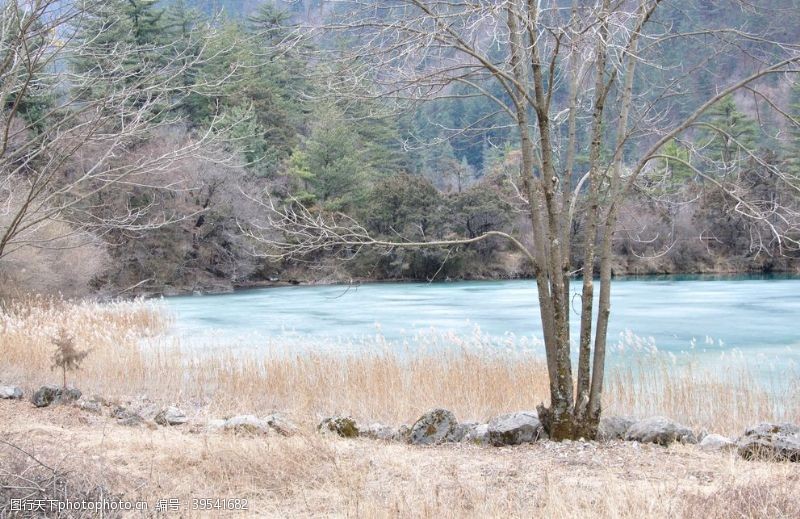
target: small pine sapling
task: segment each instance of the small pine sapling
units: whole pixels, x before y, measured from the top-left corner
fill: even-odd
[[[52,357],[53,363],[51,369],[61,368],[62,373],[63,386],[65,390],[67,386],[66,375],[67,371],[73,371],[79,369],[81,363],[89,353],[89,350],[81,351],[76,348],[74,337],[63,327],[59,329],[59,334],[51,339],[52,343],[56,346],[56,350]]]

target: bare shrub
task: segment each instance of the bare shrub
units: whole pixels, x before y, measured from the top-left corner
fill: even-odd
[[[112,494],[102,485],[81,474],[64,467],[63,459],[59,465],[52,466],[34,453],[32,447],[0,439],[0,516],[5,517],[25,516],[36,517],[65,517],[78,518],[99,516],[97,511],[89,510],[79,511],[66,509],[67,503],[101,502],[119,498]],[[13,502],[22,499],[29,505],[34,506],[38,509],[22,513]],[[101,516],[112,518],[121,517],[121,512],[107,509]],[[65,509],[59,511],[59,506]]]
[[[105,247],[98,237],[88,232],[75,230],[64,222],[48,221],[38,226],[31,234],[32,244],[15,249],[0,260],[0,274],[3,278],[3,282],[0,286],[0,297],[11,297],[26,293],[60,293],[69,297],[84,296],[90,292],[94,283],[109,266],[109,257]],[[0,229],[4,226],[7,215],[0,213]]]

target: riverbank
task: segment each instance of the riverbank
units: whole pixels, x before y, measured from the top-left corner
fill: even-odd
[[[707,453],[692,445],[659,446],[627,442],[555,444],[547,441],[505,449],[462,444],[422,447],[364,439],[341,439],[316,433],[320,417],[346,413],[365,423],[408,424],[432,407],[447,407],[462,421],[480,421],[547,402],[548,388],[545,363],[539,356],[524,351],[492,353],[467,340],[447,349],[401,357],[377,342],[371,352],[336,355],[271,346],[258,357],[220,349],[198,353],[160,335],[171,323],[155,304],[140,301],[107,305],[40,299],[6,307],[0,315],[0,383],[20,385],[27,396],[42,384],[59,382],[60,374],[52,371],[53,337],[63,327],[81,351],[90,351],[78,370],[67,374],[69,384],[111,403],[134,401],[153,408],[176,404],[186,413],[188,423],[174,428],[145,423],[133,428],[121,425],[119,418],[67,405],[36,409],[28,399],[0,402],[0,464],[0,479],[22,474],[41,483],[50,469],[62,470],[73,495],[90,500],[101,495],[129,501],[178,499],[183,507],[200,498],[246,499],[250,507],[239,516],[494,517],[729,517],[732,509],[744,517],[796,516],[798,480],[794,464],[745,461],[731,453]],[[605,411],[608,415],[669,416],[697,430],[737,436],[757,421],[800,423],[800,392],[777,394],[763,389],[745,370],[714,373],[676,366],[647,356],[648,371],[610,370],[605,395]],[[244,414],[261,416],[278,411],[299,427],[292,437],[212,433],[202,426],[215,419]],[[184,509],[184,516],[215,515]]]
[[[138,290],[125,292],[125,297],[131,299],[138,297],[153,298],[192,295],[219,295],[263,288],[278,288],[296,286],[347,286],[356,287],[367,284],[433,283],[443,283],[463,281],[484,281],[535,280],[530,275],[461,276],[437,279],[352,277],[341,274],[319,277],[300,276],[282,279],[278,278],[230,282],[221,280],[187,286],[166,286],[159,290]],[[800,262],[795,269],[771,270],[766,272],[762,270],[729,270],[670,272],[631,272],[615,273],[612,279],[668,279],[673,278],[702,280],[721,279],[735,279],[741,277],[752,279],[791,279],[800,278]],[[581,276],[573,276],[573,280],[580,280]]]
[[[113,499],[128,502],[147,502],[152,515],[160,499],[168,517],[320,517],[544,517],[685,518],[724,519],[731,517],[795,518],[800,512],[796,496],[800,485],[795,464],[746,461],[731,453],[705,452],[692,445],[659,446],[626,442],[557,444],[544,442],[509,448],[445,445],[425,448],[360,439],[333,438],[306,431],[292,437],[205,434],[178,428],[123,428],[67,405],[35,410],[29,402],[0,401],[0,421],[3,438],[23,451],[0,444],[0,485],[8,481],[11,471],[23,471],[31,481],[48,480],[51,468],[60,471],[73,499]],[[230,506],[247,507],[247,511],[191,510],[205,499],[227,499]]]

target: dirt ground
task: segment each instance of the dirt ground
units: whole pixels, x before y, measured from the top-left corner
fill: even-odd
[[[148,510],[109,512],[104,516],[159,517],[694,517],[800,517],[800,465],[744,461],[730,453],[707,453],[694,446],[675,445],[669,448],[628,442],[559,444],[548,442],[509,448],[450,445],[424,448],[365,439],[348,440],[320,436],[310,424],[294,437],[258,437],[199,432],[190,424],[168,428],[153,425],[134,428],[119,426],[114,421],[65,406],[37,409],[28,402],[0,400],[0,506],[10,516],[37,515],[30,511],[12,511],[12,500],[27,495],[58,500],[94,500],[147,501]],[[99,516],[93,511],[70,511],[62,517]]]

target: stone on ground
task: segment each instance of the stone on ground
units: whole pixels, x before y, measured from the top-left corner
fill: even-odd
[[[137,427],[145,424],[146,420],[139,414],[130,408],[122,406],[117,406],[112,412],[112,417],[115,418],[118,425],[130,427]]]
[[[519,445],[525,443],[529,443],[546,438],[546,433],[538,418],[538,414],[534,411],[525,411],[498,416],[490,421],[487,428],[488,436],[488,441],[491,445],[498,446]]]
[[[489,437],[488,424],[473,424],[466,433],[462,441],[482,446],[489,445]]]
[[[226,422],[226,420],[222,419],[212,419],[207,422],[205,429],[208,432],[219,432],[224,431]]]
[[[365,428],[359,428],[359,434],[360,436],[372,439],[388,441],[396,439],[398,432],[393,427],[381,424],[376,422],[371,424]]]
[[[431,445],[454,440],[458,423],[453,413],[445,409],[434,409],[427,412],[418,419],[412,427],[409,439],[410,443],[416,445]]]
[[[13,386],[0,386],[0,399],[23,399],[23,391],[19,387]]]
[[[264,419],[267,423],[274,431],[283,436],[291,436],[297,433],[297,427],[285,417],[281,414],[277,413],[273,413],[265,417]]]
[[[605,441],[620,440],[624,439],[627,430],[635,423],[634,419],[627,417],[611,416],[613,417],[602,417],[598,425],[597,441]]]
[[[736,443],[727,437],[717,434],[706,434],[699,443],[700,448],[707,451],[728,451],[736,448]]]
[[[318,426],[318,430],[323,433],[332,433],[344,438],[354,438],[359,436],[359,426],[353,418],[345,416],[335,416],[324,419]]]
[[[406,443],[410,442],[411,428],[408,424],[402,424],[397,430],[393,438],[396,441]]]
[[[242,434],[269,434],[272,429],[267,421],[259,418],[253,415],[239,415],[231,418],[225,421],[224,430]]]
[[[677,442],[692,444],[697,443],[696,438],[692,430],[683,425],[664,417],[657,416],[641,420],[634,423],[627,431],[625,435],[625,440],[643,443],[653,443],[664,446]]]
[[[82,397],[75,402],[75,406],[84,411],[89,412],[95,414],[102,415],[103,411],[103,402],[95,398],[88,398]]]
[[[157,424],[164,426],[172,426],[181,425],[187,423],[188,419],[186,415],[182,410],[175,406],[169,406],[164,408],[156,415],[154,419]]]
[[[460,442],[464,441],[468,433],[474,428],[479,425],[477,422],[463,422],[457,424],[451,441]]]
[[[753,459],[800,462],[800,427],[787,423],[779,424],[761,423],[747,429],[737,442],[738,454],[746,459]]]
[[[74,402],[78,400],[81,396],[80,390],[73,388],[65,388],[55,385],[46,385],[41,387],[32,395],[31,400],[36,407],[46,407],[54,404]]]

